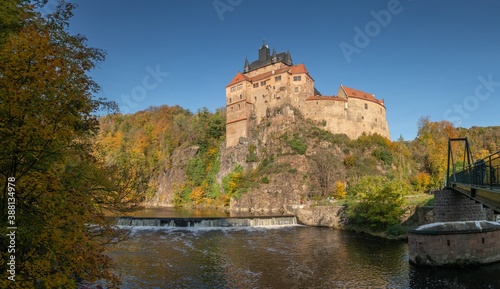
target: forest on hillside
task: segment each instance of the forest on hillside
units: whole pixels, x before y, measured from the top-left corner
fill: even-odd
[[[283,169],[283,164],[272,164],[273,159],[286,152],[274,151],[271,155],[258,156],[257,151],[261,149],[254,144],[249,146],[245,162],[259,164],[252,169],[245,171],[242,166],[236,165],[231,173],[225,176],[219,184],[216,179],[220,163],[220,150],[224,147],[225,125],[225,113],[222,108],[213,113],[203,108],[194,113],[177,106],[162,106],[127,115],[116,114],[105,116],[100,119],[100,130],[97,140],[99,155],[107,165],[125,167],[143,176],[144,184],[143,197],[145,201],[153,197],[159,185],[157,175],[169,168],[173,152],[177,149],[197,145],[199,149],[193,158],[189,160],[186,169],[186,178],[178,188],[175,204],[180,205],[206,204],[223,206],[228,204],[228,199],[245,191],[251,186],[269,182],[269,175]],[[390,179],[398,178],[417,192],[426,192],[443,186],[447,163],[448,138],[467,137],[475,160],[500,150],[500,127],[487,127],[457,128],[447,121],[434,122],[424,116],[418,123],[418,136],[412,141],[405,140],[391,141],[376,135],[364,135],[356,140],[351,140],[343,135],[334,135],[321,129],[321,125],[317,125],[308,131],[291,132],[281,136],[290,147],[288,154],[306,155],[309,140],[326,141],[337,144],[344,151],[327,159],[331,164],[323,163],[317,170],[335,170],[340,172],[331,176],[327,187],[322,187],[321,180],[315,193],[321,196],[333,196],[339,181],[348,187],[356,185],[361,176],[382,175]],[[459,146],[454,151],[461,152]]]

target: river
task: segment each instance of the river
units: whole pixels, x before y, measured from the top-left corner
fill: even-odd
[[[202,228],[130,227],[130,238],[111,247],[108,253],[115,261],[115,271],[122,279],[121,288],[440,288],[500,288],[500,263],[472,269],[441,269],[415,268],[408,263],[407,242],[386,240],[368,235],[326,228],[310,227],[298,225],[275,226],[218,228]],[[227,215],[223,212],[203,211],[189,211],[169,209],[154,209],[141,212],[139,216],[150,217],[222,217]]]

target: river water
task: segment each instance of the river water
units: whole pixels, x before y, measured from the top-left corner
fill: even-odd
[[[440,288],[500,288],[500,264],[491,265],[472,269],[428,269],[416,268],[408,264],[407,242],[386,240],[368,235],[325,228],[309,227],[297,225],[286,226],[271,226],[224,228],[177,228],[155,227],[130,227],[130,238],[111,247],[109,253],[116,265],[115,272],[120,275],[123,281],[121,288]],[[195,211],[179,211],[171,209],[141,211],[143,217],[204,217],[216,217],[227,216],[223,212]]]

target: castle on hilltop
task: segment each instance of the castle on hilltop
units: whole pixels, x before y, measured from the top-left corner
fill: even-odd
[[[321,123],[325,129],[335,134],[344,134],[353,139],[357,138],[363,133],[372,134],[376,133],[388,138],[390,137],[388,125],[386,118],[386,109],[383,100],[378,99],[372,94],[340,85],[336,96],[323,96],[314,88],[314,81],[307,70],[304,64],[293,65],[292,59],[289,52],[278,53],[273,49],[271,54],[268,45],[264,44],[258,51],[259,59],[250,63],[245,59],[243,74],[239,71],[226,87],[226,147],[231,147],[238,144],[240,137],[248,137],[250,119],[254,119],[257,123],[269,116],[270,108],[288,104],[298,109],[304,117]]]

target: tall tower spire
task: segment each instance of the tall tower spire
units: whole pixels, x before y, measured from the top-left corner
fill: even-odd
[[[250,68],[249,63],[247,57],[245,60],[244,69],[244,73],[245,73],[249,72]]]
[[[277,56],[276,51],[273,47],[272,57],[271,55],[271,61],[272,63],[276,63],[277,61]]]
[[[293,63],[290,52],[288,51],[287,50],[286,56],[285,63],[288,65],[292,66],[293,64]]]

